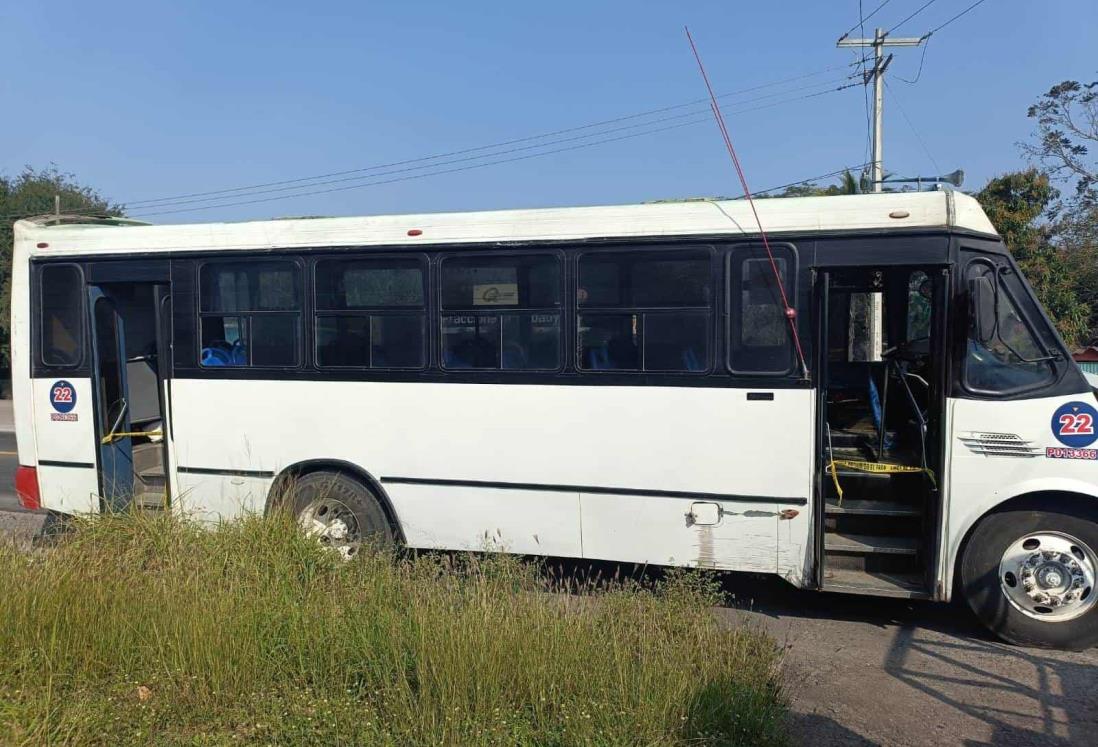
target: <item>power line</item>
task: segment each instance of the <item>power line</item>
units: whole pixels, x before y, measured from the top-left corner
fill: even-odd
[[[856,169],[861,169],[868,165],[868,161],[858,164],[844,167],[824,174],[780,185],[761,190],[755,192],[756,195],[763,194],[791,187],[814,182],[839,175],[848,172],[853,173]]]
[[[129,206],[151,206],[155,203],[165,203],[188,198],[216,195],[226,195],[288,184],[301,184],[322,179],[372,171],[490,150],[590,129],[706,103],[708,99],[698,99],[691,101],[590,123],[500,142],[388,163],[376,164],[370,166],[309,176],[230,188],[197,192],[140,200],[122,201]],[[721,94],[719,98],[725,98],[770,87],[783,85],[830,72],[856,66],[864,63],[856,62],[850,64],[833,66],[807,73]]]
[[[914,78],[910,80],[898,76],[898,79],[906,83],[912,84],[917,83],[921,76],[926,57],[929,41],[933,34],[948,26],[968,13],[987,0],[978,0],[949,19],[926,33],[921,38],[926,44],[924,45],[918,70]]]
[[[821,174],[791,182],[755,191],[754,194],[760,195],[795,186],[812,183],[824,179],[840,175],[846,172],[852,172],[864,168],[869,162],[847,166]],[[18,218],[42,215],[41,211],[2,215],[0,218]],[[83,215],[87,213],[63,211],[61,216],[71,216]],[[732,199],[743,199],[742,195]]]
[[[897,75],[897,79],[908,84],[916,84],[920,80],[925,61],[930,38],[932,32],[927,34],[923,37],[924,43],[917,72],[913,79],[906,79]]]
[[[253,200],[245,200],[180,209],[150,211],[155,207],[173,207],[173,205],[147,205],[150,210],[145,212],[138,210],[135,217],[191,212],[241,205],[269,202],[281,199],[287,199],[392,183],[463,171],[517,161],[595,146],[692,125],[707,121],[709,117],[709,109],[643,123],[631,127],[648,127],[659,122],[690,117],[694,118],[671,126],[641,131],[622,136],[604,139],[572,146],[543,151],[515,158],[498,159],[482,163],[456,168],[434,171],[391,179],[380,180],[321,190],[306,191]],[[762,110],[794,102],[813,98],[848,89],[859,84],[855,82],[827,88],[798,96],[783,99],[758,106],[732,111],[728,114],[739,114]],[[4,219],[16,219],[30,217],[44,214],[48,208],[7,214],[0,217]],[[530,149],[528,148],[517,148],[478,156],[478,159],[490,158],[512,152]],[[458,159],[454,161],[438,163],[417,167],[419,169],[431,169],[471,159]],[[61,215],[77,216],[89,214],[86,209],[62,210]],[[541,143],[534,147],[542,148],[567,141],[563,139],[553,142]],[[738,102],[741,104],[774,97],[770,95]],[[301,184],[296,189],[309,189],[317,184]],[[590,134],[582,138],[608,134],[611,130]],[[224,195],[223,199],[249,195]],[[792,91],[784,91],[774,95],[782,95]],[[814,88],[817,84],[800,88]],[[849,76],[838,81],[846,80],[854,76]],[[615,131],[632,128],[616,128]],[[407,171],[416,169],[404,169],[399,171]]]
[[[863,96],[866,121],[866,137],[863,157],[865,162],[870,161],[870,155],[872,135],[872,123],[870,111],[868,87],[868,77],[865,66],[866,55],[856,52],[860,58],[861,64],[861,72],[863,80]],[[863,1],[859,0],[859,21],[858,25],[860,36],[864,38],[864,23],[866,19],[862,14],[863,10]],[[870,13],[870,17],[886,5],[889,0],[885,1]],[[848,31],[840,40],[847,37],[850,32]]]
[[[859,0],[859,22],[853,26],[840,36],[839,41],[846,38],[856,29],[861,29],[860,32],[864,37],[864,22],[869,20],[879,11],[891,2],[891,0],[883,0],[874,10],[870,12],[868,16],[862,16],[862,4]]]
[[[395,183],[466,171],[541,157],[654,134],[710,121],[711,113],[698,113],[693,119],[665,126],[593,141],[571,145],[540,152],[480,162],[448,169],[442,169],[416,174],[408,174],[387,179],[315,190],[217,204],[141,213],[136,213],[135,217],[141,217],[199,211],[263,203],[275,201]],[[746,109],[738,110],[728,113],[739,114],[770,108],[784,104],[837,92],[852,87],[858,83],[852,83],[840,87]]]
[[[937,0],[929,0],[915,11],[898,23],[894,25],[885,32],[886,35],[890,34],[895,30],[919,14],[935,2]]]
[[[215,195],[170,201],[164,200],[157,202],[149,201],[138,203],[137,210],[216,202],[230,197],[243,196],[254,196],[279,193],[340,183],[344,183],[462,163],[587,139],[691,117],[709,110],[706,108],[607,129],[605,128],[582,134],[500,150],[450,159],[425,162],[418,158],[404,163],[416,164],[388,170],[375,170],[367,176],[360,172],[356,175],[324,180],[314,180],[307,184],[286,184],[265,189],[252,189],[245,192],[239,191],[232,195]],[[738,101],[740,105],[770,99],[799,91],[818,89],[823,85],[827,86],[816,93],[825,93],[837,90],[835,86],[849,80],[849,76],[824,84],[818,83]]]
[[[904,119],[920,144],[924,152],[929,159],[935,170],[936,174],[942,174],[941,169],[926,143],[908,115],[900,100],[886,80],[885,83],[886,87],[893,96],[899,108]]]
[[[987,0],[978,0],[945,22],[931,30],[926,36],[929,36],[934,33],[949,25],[980,5]]]

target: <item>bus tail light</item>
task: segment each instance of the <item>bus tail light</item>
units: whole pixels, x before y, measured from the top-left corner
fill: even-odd
[[[23,466],[19,466],[16,471],[15,478],[15,488],[20,504],[28,510],[37,510],[41,508],[41,500],[36,468]]]

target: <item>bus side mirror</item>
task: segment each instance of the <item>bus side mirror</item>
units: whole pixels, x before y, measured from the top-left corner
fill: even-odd
[[[995,338],[997,322],[997,296],[996,289],[989,277],[972,278],[969,282],[969,308],[973,334],[976,340],[982,344],[990,343]]]

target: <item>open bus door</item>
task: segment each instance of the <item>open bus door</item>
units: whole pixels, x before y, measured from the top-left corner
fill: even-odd
[[[133,455],[125,358],[125,336],[124,325],[115,302],[100,286],[89,286],[89,299],[91,319],[92,373],[100,491],[104,509],[108,511],[121,511],[128,508],[133,496]]]
[[[943,266],[880,266],[839,267],[822,269],[817,282],[819,323],[820,420],[818,424],[818,494],[816,564],[818,582],[822,590],[893,597],[931,598],[940,512],[941,427],[944,404],[945,310],[949,275]],[[880,329],[873,329],[873,306],[884,311]]]
[[[163,363],[169,359],[170,288],[157,277],[127,277],[116,268],[102,265],[92,269],[92,282],[88,287],[91,352],[91,374],[99,490],[102,511],[125,511],[136,503],[138,508],[167,508],[168,492],[166,475],[167,449],[164,394],[166,374]]]

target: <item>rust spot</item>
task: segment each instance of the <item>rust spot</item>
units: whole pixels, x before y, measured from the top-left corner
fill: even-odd
[[[799,515],[799,511],[795,509],[785,509],[780,512],[779,517],[780,520],[791,520]]]

